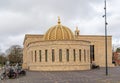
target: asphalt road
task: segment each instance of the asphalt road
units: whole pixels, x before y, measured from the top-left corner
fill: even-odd
[[[0,80],[0,83],[120,83],[120,67],[113,67],[115,68],[111,68],[107,69],[109,70],[109,73],[107,77],[105,74],[105,68],[95,69],[95,70],[79,71],[67,71],[51,72],[41,72],[27,71],[27,75],[26,76],[22,76],[18,78],[14,79],[12,79]]]

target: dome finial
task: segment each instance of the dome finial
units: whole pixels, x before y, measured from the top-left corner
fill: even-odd
[[[58,24],[62,23],[60,21],[60,17],[58,15]]]
[[[78,30],[78,26],[76,26],[76,30]]]
[[[78,26],[76,26],[75,35],[78,36],[80,31],[78,30]]]

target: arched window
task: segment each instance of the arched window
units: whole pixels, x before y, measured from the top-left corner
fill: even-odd
[[[95,52],[94,48],[95,49],[94,45],[90,45],[90,61],[92,64],[92,61],[95,61],[95,55],[94,52],[95,54],[94,50]]]
[[[69,60],[69,49],[66,49],[66,58],[68,62]]]
[[[76,61],[76,58],[75,49],[73,49],[73,53],[74,61]]]
[[[55,60],[54,48],[53,50],[52,48],[52,62],[56,61]]]
[[[79,61],[81,61],[81,49],[79,49]]]
[[[59,61],[62,62],[62,49],[59,49]]]
[[[42,61],[41,50],[39,50],[39,61],[41,62]]]
[[[45,50],[45,60],[47,63],[48,54],[47,56],[48,53],[47,52],[49,51]]]
[[[89,57],[90,53],[88,49],[87,52],[87,54],[88,58],[87,56],[87,61],[89,61],[90,57],[90,55]]]
[[[86,50],[84,48],[84,61],[86,61]]]
[[[33,57],[33,51],[31,51],[31,61],[34,62]]]
[[[36,57],[36,49],[35,51],[35,55],[34,59],[35,63],[37,58]]]

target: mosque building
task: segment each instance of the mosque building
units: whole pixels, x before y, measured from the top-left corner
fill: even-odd
[[[24,43],[23,56],[23,68],[26,69],[36,71],[63,71],[80,70],[90,70],[91,68],[91,63],[94,62],[101,67],[105,67],[105,36],[103,35],[81,35],[77,27],[74,34],[73,33],[68,27],[67,27],[61,24],[60,18],[58,18],[58,24],[50,28],[49,29],[45,34],[40,35],[40,34],[36,35],[30,34],[26,34],[24,40],[23,45]],[[108,50],[108,66],[112,66],[112,36],[107,36]]]

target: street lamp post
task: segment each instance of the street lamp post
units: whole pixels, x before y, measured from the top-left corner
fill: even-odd
[[[106,8],[106,0],[105,1],[105,5],[104,9],[105,11],[105,15],[103,16],[105,19],[105,60],[106,72],[106,77],[108,74],[108,67],[107,54],[107,23],[108,25],[107,21]]]

